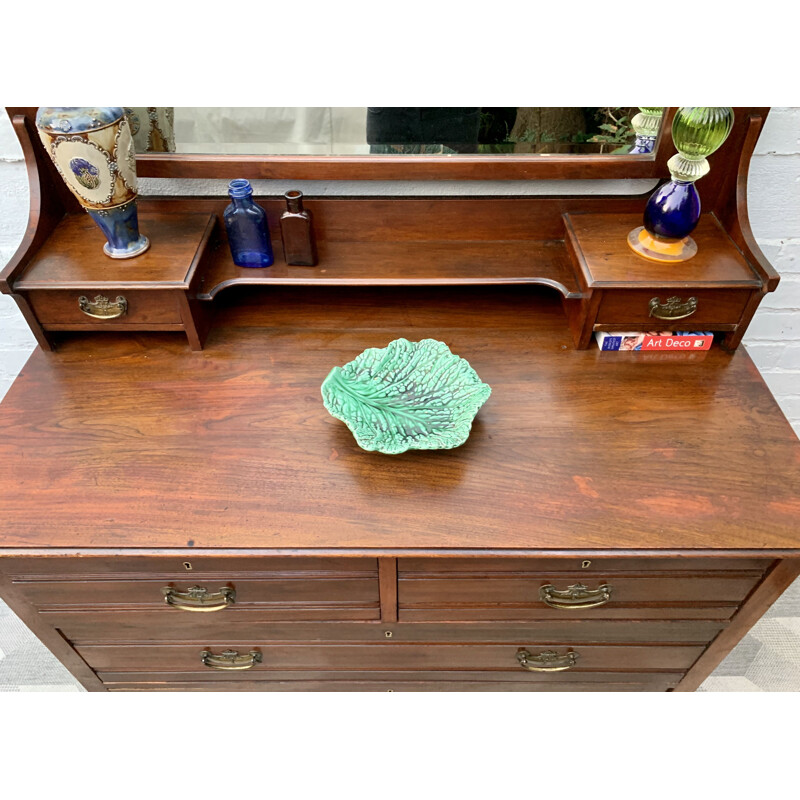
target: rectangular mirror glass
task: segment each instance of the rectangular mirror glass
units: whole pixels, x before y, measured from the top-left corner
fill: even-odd
[[[650,125],[644,146],[655,144],[662,109],[621,107],[512,107],[508,108],[454,107],[286,107],[282,108],[134,107],[126,109],[132,125],[137,153],[162,153],[225,155],[326,155],[337,156],[478,155],[495,156],[537,154],[611,154],[644,153],[652,151],[641,147],[642,136],[637,146],[634,118],[638,113],[637,128],[645,117]]]

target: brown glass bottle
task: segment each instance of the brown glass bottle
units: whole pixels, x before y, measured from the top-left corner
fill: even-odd
[[[303,208],[302,192],[295,190],[284,193],[288,208],[280,218],[281,231],[285,260],[288,265],[314,266],[317,262],[316,251],[312,227],[311,214]]]

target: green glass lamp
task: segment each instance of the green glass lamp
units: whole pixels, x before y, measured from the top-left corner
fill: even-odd
[[[658,188],[649,198],[644,214],[644,224],[630,232],[627,242],[636,253],[648,259],[663,262],[683,262],[697,254],[697,245],[690,235],[699,221],[701,209],[700,199],[694,183],[710,171],[707,158],[725,142],[733,126],[734,115],[731,107],[680,107],[676,113],[672,126],[672,139],[678,151],[668,162],[672,180]]]

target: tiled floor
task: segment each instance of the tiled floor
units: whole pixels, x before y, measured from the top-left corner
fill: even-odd
[[[800,578],[783,596],[756,625],[701,687],[700,691],[752,692],[765,691],[800,692]],[[8,607],[0,601],[0,692],[37,691],[84,691],[61,664],[33,635]]]

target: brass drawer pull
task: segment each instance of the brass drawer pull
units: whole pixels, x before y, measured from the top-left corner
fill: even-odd
[[[607,603],[611,599],[612,585],[602,584],[596,589],[591,589],[580,583],[568,586],[566,590],[558,590],[551,584],[541,586],[539,594],[542,601],[550,607],[561,609],[584,609],[598,607]]]
[[[525,649],[520,649],[516,655],[517,659],[521,667],[529,671],[540,672],[556,672],[568,670],[574,666],[579,654],[573,651],[569,651],[563,654],[559,654],[551,650],[544,651],[535,656]]]
[[[204,665],[212,669],[227,671],[234,670],[243,670],[250,669],[258,663],[262,663],[263,658],[260,652],[253,650],[246,654],[241,654],[234,650],[226,650],[219,654],[214,654],[207,650],[201,651],[201,660]]]
[[[106,320],[113,319],[120,317],[127,313],[127,299],[123,296],[117,296],[116,301],[112,303],[106,296],[98,295],[90,302],[86,296],[79,296],[78,301],[80,310],[89,317]]]
[[[689,297],[687,301],[683,302],[678,296],[668,297],[666,302],[661,305],[659,296],[652,298],[649,303],[650,317],[665,320],[678,320],[686,318],[692,315],[697,309],[698,302],[696,297]]]
[[[172,587],[168,586],[162,589],[165,603],[180,610],[196,612],[211,612],[223,610],[234,603],[236,595],[235,590],[229,587],[222,587],[217,593],[209,593],[205,587],[193,586],[185,592],[178,591]]]

